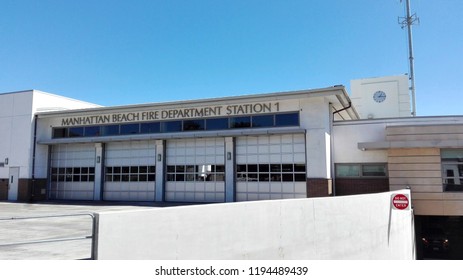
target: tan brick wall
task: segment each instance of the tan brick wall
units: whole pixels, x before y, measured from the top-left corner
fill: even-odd
[[[416,125],[414,126],[393,126],[387,127],[387,134],[386,141],[411,141],[434,140],[448,140],[463,139],[463,125]]]
[[[438,215],[463,216],[463,192],[444,192],[442,178],[442,173],[440,148],[462,148],[463,142],[463,125],[459,124],[440,124],[438,125],[420,125],[388,126],[386,129],[386,140],[395,143],[400,143],[417,147],[421,145],[425,145],[429,147],[435,146],[435,148],[414,148],[392,149],[388,150],[388,161],[390,188],[394,190],[410,186],[412,193],[412,202],[416,214],[421,215]]]
[[[415,148],[411,149],[392,149],[388,151],[388,164],[390,188],[392,190],[402,189],[409,186],[412,192],[412,204],[417,215],[463,215],[463,194],[458,194],[444,193],[443,190],[440,149],[436,148]]]

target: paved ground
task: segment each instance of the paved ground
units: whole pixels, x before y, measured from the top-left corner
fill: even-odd
[[[88,215],[84,215],[65,217],[44,218],[32,219],[11,219],[28,217],[57,215],[82,214],[96,212],[117,211],[133,209],[174,206],[167,204],[141,203],[136,205],[130,204],[98,203],[83,203],[64,202],[58,203],[54,202],[40,203],[18,203],[0,202],[0,260],[57,260],[80,259],[89,259],[91,256],[91,239],[45,243],[14,245],[7,245],[13,243],[27,242],[48,239],[59,239],[90,236],[92,235],[92,218]]]

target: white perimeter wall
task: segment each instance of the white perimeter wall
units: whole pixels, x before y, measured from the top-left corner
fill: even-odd
[[[411,210],[391,210],[391,193],[375,194],[326,198],[296,199],[203,205],[118,212],[106,212],[97,214],[98,226],[96,253],[97,259],[414,259],[414,249],[413,214]],[[410,194],[407,190],[393,192]]]

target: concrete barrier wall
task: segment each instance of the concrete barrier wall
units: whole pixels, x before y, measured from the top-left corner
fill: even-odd
[[[391,193],[324,198],[296,199],[203,205],[118,212],[97,213],[98,225],[96,259],[414,259],[414,249],[413,214],[411,210],[399,210],[391,209]],[[410,194],[407,190],[392,192]]]

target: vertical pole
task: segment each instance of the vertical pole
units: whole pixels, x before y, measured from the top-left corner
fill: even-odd
[[[412,32],[413,18],[410,14],[410,0],[406,0],[406,5],[407,15],[406,17],[408,33],[408,40],[410,67],[410,79],[411,83],[410,86],[412,102],[412,116],[415,117],[416,115],[416,111],[415,90],[414,69],[413,47],[412,40]]]

